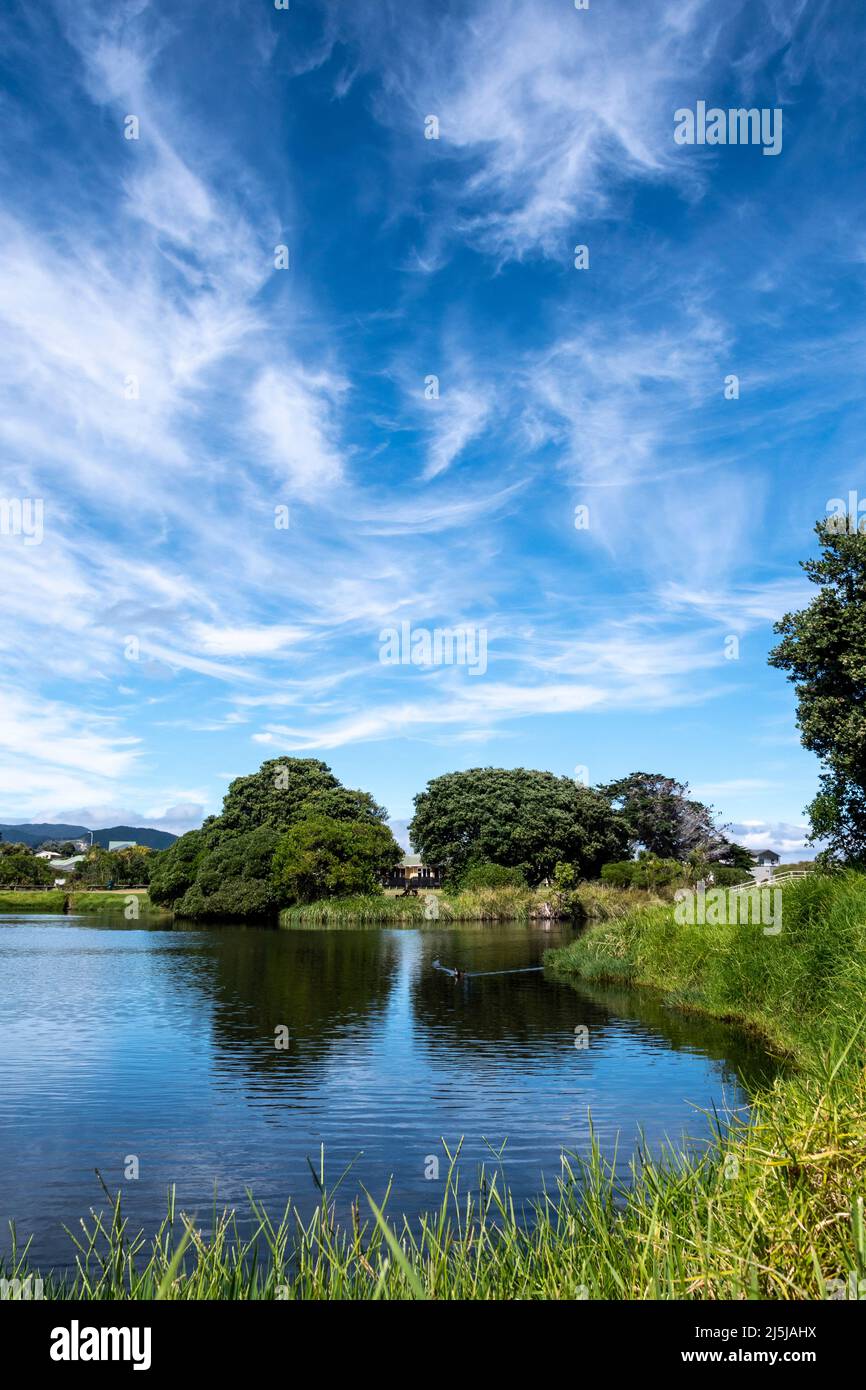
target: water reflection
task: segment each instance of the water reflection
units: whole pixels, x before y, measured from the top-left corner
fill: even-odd
[[[707,1134],[706,1109],[743,1105],[746,1088],[769,1077],[773,1066],[750,1041],[722,1025],[675,1014],[651,996],[570,985],[536,969],[558,933],[521,926],[288,932],[236,926],[151,928],[81,918],[0,918],[0,962],[6,997],[0,1129],[0,1219],[16,1218],[20,1231],[33,1232],[39,1260],[65,1262],[70,1250],[59,1223],[73,1224],[100,1197],[93,1171],[97,1167],[113,1190],[122,1187],[131,1224],[156,1227],[169,1183],[177,1182],[179,1200],[206,1225],[216,1183],[220,1202],[244,1204],[246,1186],[275,1209],[292,1197],[307,1211],[317,1199],[308,1164],[324,1145],[331,1175],[355,1160],[342,1211],[362,1183],[377,1200],[394,1177],[392,1209],[416,1213],[439,1202],[442,1187],[425,1177],[429,1157],[464,1136],[463,1171],[468,1178],[506,1140],[505,1171],[520,1201],[559,1174],[561,1150],[587,1151],[590,1113],[602,1149],[627,1161],[642,1130],[651,1146]],[[436,958],[469,972],[459,983],[432,967]],[[140,1160],[140,1180],[124,1182],[124,1159],[134,1153]],[[280,1026],[291,1032],[287,1051],[273,1045]],[[587,1048],[575,1048],[575,1026],[586,1026]]]

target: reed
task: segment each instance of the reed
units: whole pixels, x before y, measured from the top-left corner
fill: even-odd
[[[280,926],[289,928],[306,927],[376,925],[446,925],[463,922],[528,922],[546,896],[542,891],[508,886],[467,890],[454,894],[438,893],[426,895],[421,888],[418,897],[375,895],[327,899],[286,909],[280,913]]]

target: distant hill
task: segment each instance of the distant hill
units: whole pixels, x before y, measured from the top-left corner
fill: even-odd
[[[90,827],[64,823],[36,823],[14,824],[0,823],[0,835],[6,843],[18,842],[35,846],[46,840],[64,841],[77,839],[90,833]],[[154,849],[165,849],[179,837],[167,832],[144,827],[115,826],[93,831],[93,843],[106,848],[111,840],[131,840]]]

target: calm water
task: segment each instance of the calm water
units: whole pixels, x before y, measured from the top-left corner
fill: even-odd
[[[378,1201],[394,1176],[390,1211],[415,1213],[438,1203],[442,1185],[425,1177],[428,1156],[443,1153],[465,1135],[461,1173],[469,1184],[505,1140],[504,1172],[518,1199],[529,1198],[559,1173],[562,1150],[587,1152],[590,1113],[602,1148],[627,1160],[642,1130],[649,1144],[705,1138],[709,1125],[701,1110],[742,1106],[752,1083],[769,1075],[769,1064],[759,1051],[727,1027],[684,1018],[635,993],[572,987],[539,973],[484,974],[457,984],[431,966],[435,957],[470,971],[513,971],[540,963],[543,951],[563,939],[556,931],[519,927],[405,930],[281,931],[242,927],[145,929],[81,917],[0,917],[0,978],[4,995],[0,1103],[0,1242],[5,1250],[8,1218],[34,1239],[34,1256],[43,1266],[69,1263],[71,1246],[60,1224],[75,1226],[91,1205],[105,1205],[94,1169],[113,1192],[120,1188],[131,1224],[153,1230],[164,1212],[166,1188],[175,1181],[179,1203],[207,1228],[215,1184],[220,1204],[244,1205],[247,1186],[275,1212],[291,1197],[306,1211],[317,1202],[307,1158],[317,1166],[322,1143],[330,1183],[355,1159],[340,1212],[362,1183]],[[139,1159],[140,1179],[124,1180],[125,1156]],[[290,1029],[289,1050],[275,1049],[275,1028]],[[575,1049],[575,1026],[589,1027],[589,1047]]]

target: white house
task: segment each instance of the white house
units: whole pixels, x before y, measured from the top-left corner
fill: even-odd
[[[767,849],[754,855],[756,865],[761,867],[774,866],[780,863],[780,855],[774,851]]]

